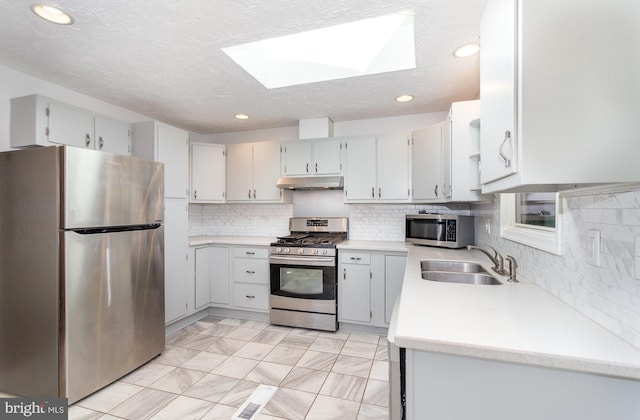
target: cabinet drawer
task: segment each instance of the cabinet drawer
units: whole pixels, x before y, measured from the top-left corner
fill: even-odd
[[[264,284],[269,284],[269,264],[268,260],[245,258],[234,258],[234,281],[238,282],[242,282]]]
[[[355,264],[370,264],[370,253],[350,252],[342,252],[340,255],[340,260],[342,263]]]
[[[243,283],[234,283],[234,306],[243,308],[268,311],[269,307],[269,289],[267,285],[263,285]]]
[[[257,248],[243,247],[234,248],[234,257],[251,258],[259,258],[268,259],[269,253],[268,248]]]

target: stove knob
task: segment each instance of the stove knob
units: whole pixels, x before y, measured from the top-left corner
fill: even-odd
[[[284,253],[289,253],[290,251],[290,249],[289,248],[285,248],[284,251]]]
[[[303,254],[304,252],[304,248],[299,248],[298,250],[298,254]]]
[[[278,254],[282,252],[282,248],[281,247],[277,247],[276,249],[276,253],[278,253]]]
[[[313,249],[313,254],[318,254],[318,251],[320,250],[316,249]]]
[[[326,255],[328,252],[328,250],[326,249],[323,250],[323,255]]]

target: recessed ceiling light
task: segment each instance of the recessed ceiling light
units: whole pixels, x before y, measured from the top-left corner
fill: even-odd
[[[73,18],[62,10],[56,7],[38,4],[31,5],[31,9],[35,14],[44,19],[50,22],[63,25],[70,25],[74,23]]]
[[[410,95],[401,95],[399,96],[398,96],[394,99],[398,102],[408,102],[414,99],[414,96]]]
[[[235,118],[241,120],[245,120],[250,118],[250,116],[245,114],[238,114],[234,115]]]
[[[480,51],[480,44],[476,42],[470,42],[462,45],[456,48],[453,53],[454,57],[462,58],[472,56],[476,54]]]

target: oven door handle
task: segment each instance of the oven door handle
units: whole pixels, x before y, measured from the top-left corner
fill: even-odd
[[[334,257],[305,257],[289,256],[285,256],[272,255],[270,258],[270,262],[279,264],[288,263],[292,265],[325,266],[330,266],[334,265]]]

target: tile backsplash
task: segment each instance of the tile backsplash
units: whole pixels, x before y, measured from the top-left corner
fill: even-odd
[[[230,236],[257,236],[274,237],[289,234],[289,219],[293,213],[291,204],[252,204],[189,204],[189,236],[207,235]]]
[[[634,278],[634,240],[640,233],[640,190],[614,193],[603,193],[580,196],[562,197],[563,250],[560,256],[541,251],[500,237],[500,203],[498,194],[494,203],[473,206],[476,217],[476,243],[494,246],[503,255],[514,255],[518,261],[520,273],[527,279],[537,284],[588,317],[636,347],[640,348],[640,280]],[[587,230],[600,230],[602,240],[600,268],[589,264],[587,257]],[[491,233],[486,232],[485,223],[488,219]]]

